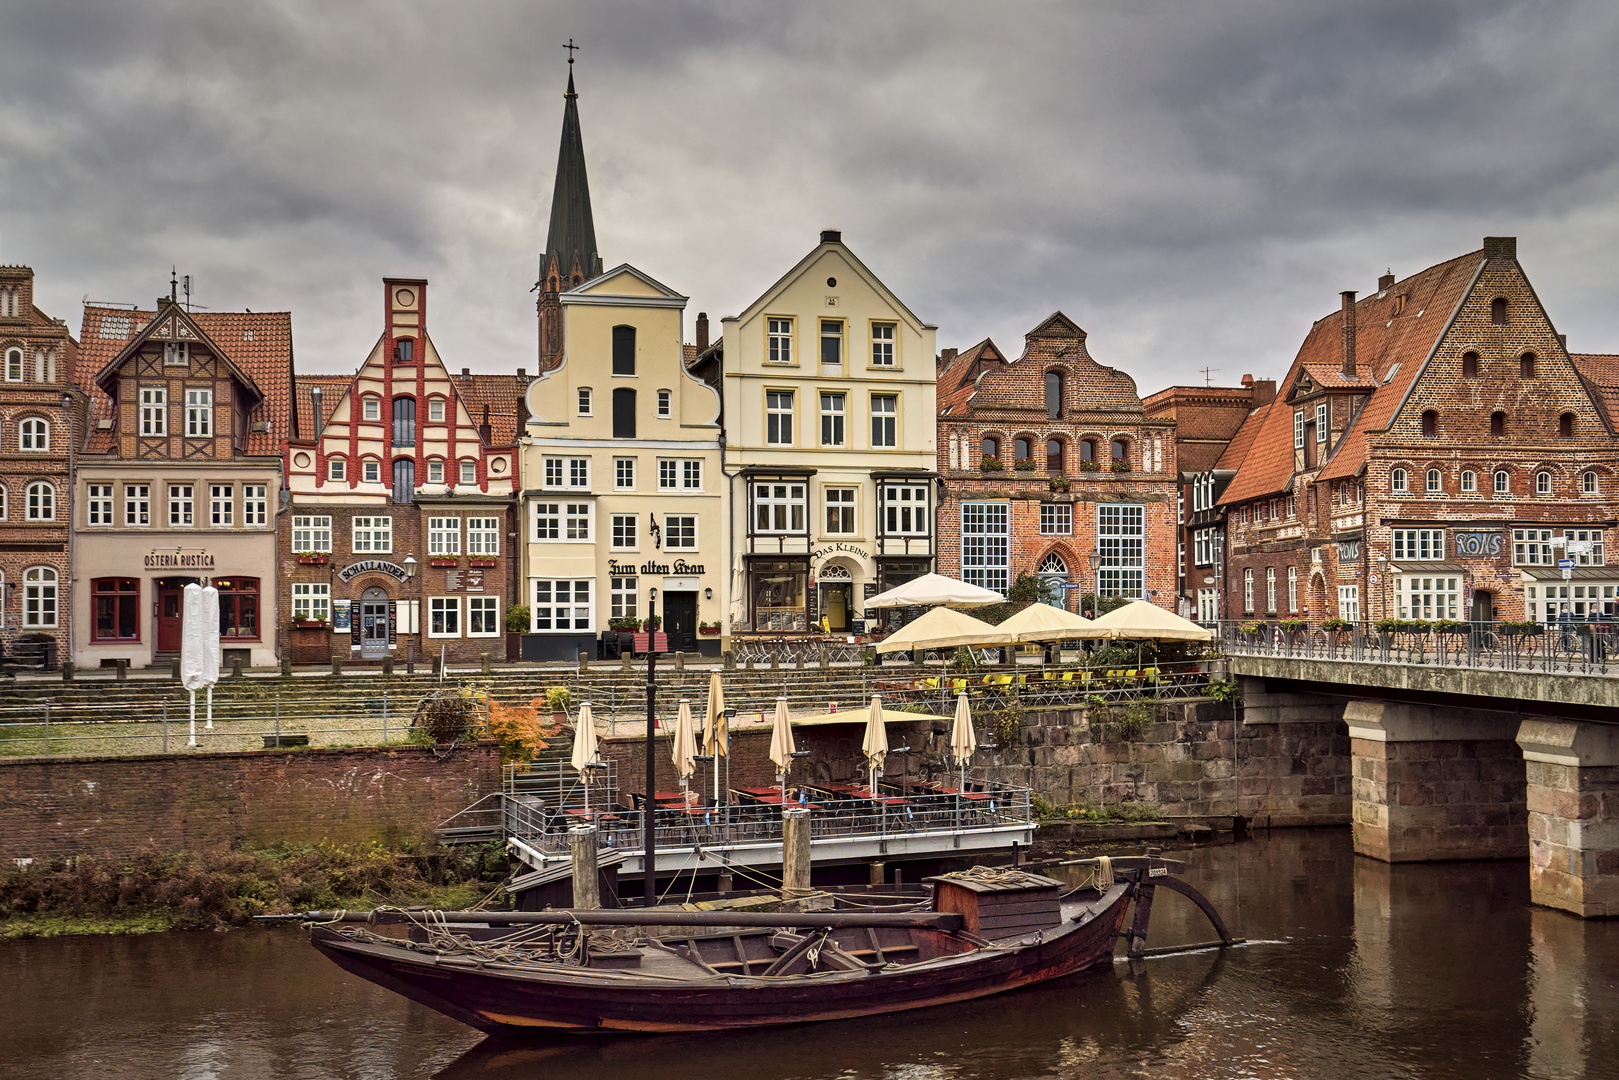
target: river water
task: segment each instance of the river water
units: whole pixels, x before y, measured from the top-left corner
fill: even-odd
[[[1204,952],[1126,963],[982,1001],[883,1018],[738,1034],[519,1042],[490,1039],[351,976],[318,956],[296,929],[29,941],[0,945],[0,1077],[225,1079],[476,1078],[480,1080],[565,1076],[570,1080],[810,1080],[877,1077],[899,1080],[1001,1080],[1141,1078],[1619,1078],[1619,920],[1585,921],[1528,905],[1524,862],[1390,866],[1352,856],[1347,830],[1293,830],[1183,853],[1191,879],[1251,943],[1225,953]],[[1151,945],[1203,941],[1213,936],[1201,916],[1179,896],[1159,891]]]

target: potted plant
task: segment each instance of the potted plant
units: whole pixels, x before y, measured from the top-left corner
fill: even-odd
[[[552,724],[561,725],[566,721],[566,710],[572,698],[569,689],[565,686],[553,686],[545,691],[545,702],[552,715]]]
[[[981,461],[981,470],[985,472],[1003,471],[1003,464],[998,457],[984,456]]]
[[[1278,621],[1277,627],[1289,642],[1296,641],[1298,635],[1308,628],[1305,620],[1296,618],[1289,618]]]
[[[1344,632],[1352,629],[1352,624],[1347,620],[1340,618],[1332,618],[1322,622],[1322,629],[1331,632]]]
[[[1063,476],[1053,477],[1050,481],[1050,489],[1054,492],[1065,493],[1070,490],[1070,481],[1068,477]]]
[[[1094,460],[1082,460],[1079,465],[1082,472],[1096,472],[1100,470],[1100,463]]]
[[[1253,639],[1258,638],[1264,630],[1264,624],[1257,622],[1250,622],[1239,627],[1239,633],[1248,638]]]
[[[1014,469],[1017,471],[1033,471],[1035,467],[1035,461],[1031,458],[1026,457],[1016,459],[1014,463]]]
[[[1543,634],[1545,625],[1532,621],[1515,621],[1505,620],[1498,623],[1498,629],[1503,634],[1517,636],[1533,636]]]
[[[706,635],[718,635],[722,629],[717,621],[713,623],[703,622],[699,622],[699,633]]]
[[[330,557],[328,553],[315,552],[314,551],[296,553],[297,560],[300,564],[307,565],[319,565],[328,563]]]
[[[328,627],[328,621],[323,618],[299,617],[294,616],[290,622],[291,629],[324,629]]]
[[[1458,635],[1467,633],[1471,627],[1464,621],[1449,619],[1436,620],[1432,625],[1432,631],[1437,635]]]
[[[615,631],[626,632],[634,632],[640,628],[640,620],[633,617],[615,617],[609,619],[609,628]]]
[[[1128,459],[1116,459],[1110,462],[1110,470],[1117,473],[1125,473],[1130,472],[1132,468],[1131,463]]]
[[[661,629],[662,616],[654,616],[641,622],[641,628],[643,632],[652,632]]]

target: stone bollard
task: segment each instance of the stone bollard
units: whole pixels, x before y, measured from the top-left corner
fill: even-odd
[[[750,671],[755,669],[755,662],[754,657],[750,654],[745,663],[745,669]]]
[[[830,664],[828,658],[825,641],[817,642],[818,658],[818,666],[823,669],[829,668]]]
[[[780,659],[779,652],[773,649],[771,650],[771,670],[778,670],[780,665]]]
[[[280,672],[281,676],[290,678],[292,674],[292,662],[289,653],[283,653],[280,659]]]
[[[386,677],[392,676],[395,670],[394,659],[391,655],[383,658],[382,667],[382,674]]]
[[[232,657],[231,664],[231,673],[233,678],[243,678],[243,665],[240,656]]]
[[[621,653],[621,671],[626,673],[633,671],[633,657],[631,651],[625,651]]]
[[[683,672],[685,668],[684,652],[673,652],[674,662],[674,670],[677,672]]]
[[[589,670],[590,663],[592,658],[590,652],[586,650],[580,650],[578,653],[578,667],[580,672],[585,672]]]
[[[71,661],[62,661],[61,666],[62,681],[65,683],[70,683],[74,681],[75,671],[75,664]]]
[[[343,662],[341,657],[334,655],[331,659],[331,674],[334,676],[341,676],[343,673]]]
[[[490,654],[486,652],[480,654],[481,661],[480,668],[482,676],[488,677],[492,674]]]
[[[119,658],[114,661],[115,675],[115,681],[126,681],[128,676],[129,660],[126,658]]]
[[[869,865],[869,885],[878,886],[885,884],[886,870],[886,862],[882,860],[873,860]]]
[[[732,671],[736,670],[736,662],[734,650],[726,650],[721,655],[723,671]]]
[[[783,878],[782,893],[783,899],[796,899],[807,895],[811,890],[810,810],[802,808],[784,809],[782,816],[783,836]]]
[[[601,908],[597,851],[597,829],[589,824],[569,828],[569,839],[572,859],[573,895],[572,907],[576,909],[586,910]]]
[[[176,658],[170,662],[170,676],[172,681],[177,682],[181,682],[180,667],[179,660]]]

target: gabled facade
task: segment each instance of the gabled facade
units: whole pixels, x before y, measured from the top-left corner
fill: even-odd
[[[518,480],[517,425],[518,380],[511,376],[452,376],[428,334],[428,282],[390,277],[383,281],[383,333],[356,374],[337,387],[320,377],[299,388],[298,418],[314,425],[294,432],[283,445],[290,502],[280,519],[281,621],[291,633],[291,657],[297,662],[322,662],[329,658],[373,662],[439,656],[463,662],[505,657],[505,613],[514,602],[516,553],[513,509]]]
[[[580,650],[594,654],[596,637],[615,620],[646,620],[656,612],[673,650],[699,650],[699,624],[722,622],[726,592],[726,485],[721,465],[720,393],[688,371],[681,329],[686,298],[626,263],[560,294],[564,343],[561,361],[527,387],[528,414],[522,459],[525,604],[530,605],[530,631],[524,640],[524,659],[575,659]]]
[[[936,553],[935,327],[921,322],[829,229],[813,251],[740,314],[723,319],[723,338],[697,362],[718,376],[723,387],[730,510],[731,590],[727,624],[733,632],[788,633],[820,629],[851,632],[878,615],[864,608],[865,598],[933,570]]]
[[[1399,281],[1387,274],[1369,298],[1344,293],[1340,309],[1315,324],[1282,384],[1282,392],[1222,500],[1231,526],[1226,615],[1232,618],[1544,619],[1619,611],[1619,570],[1609,569],[1605,554],[1619,489],[1613,424],[1600,385],[1607,372],[1601,357],[1571,358],[1517,260],[1515,238],[1491,237],[1481,249]]]
[[[1097,363],[1087,352],[1085,331],[1058,311],[1027,334],[1022,356],[1010,361],[988,340],[959,355],[949,350],[939,360],[938,468],[944,480],[940,516],[940,573],[1003,592],[1021,573],[1035,574],[1077,592],[1150,600],[1173,611],[1176,591],[1177,475],[1173,421],[1148,417],[1130,376]],[[1078,611],[1077,596],[1067,606]]]
[[[73,482],[74,658],[82,666],[102,666],[123,658],[138,667],[176,658],[180,644],[183,587],[188,583],[211,584],[220,590],[222,660],[269,667],[277,662],[275,519],[282,483],[278,447],[290,424],[292,345],[289,313],[188,312],[171,294],[150,311],[86,304],[81,337],[80,383],[92,399],[88,433]]]
[[[84,396],[71,382],[77,359],[77,346],[64,321],[49,317],[33,304],[34,272],[26,266],[0,266],[0,648],[9,656],[34,652],[41,641],[55,642],[58,661],[71,658],[72,576],[69,563],[69,531],[73,505],[71,469],[83,432]]]

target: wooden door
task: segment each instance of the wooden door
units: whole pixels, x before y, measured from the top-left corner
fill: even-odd
[[[189,579],[158,579],[156,586],[156,647],[158,652],[178,652],[181,647],[183,620],[183,590]]]

